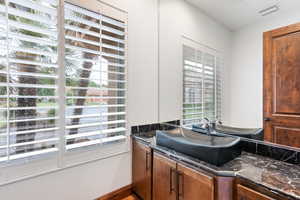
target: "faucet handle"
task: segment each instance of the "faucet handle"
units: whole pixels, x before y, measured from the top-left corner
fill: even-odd
[[[210,125],[208,124],[210,123],[203,123],[201,127],[204,129],[208,129]]]
[[[218,124],[222,125],[222,121],[218,120],[216,120],[215,123]]]
[[[218,117],[217,115],[214,121],[216,124],[222,124],[222,121],[218,119]]]
[[[210,123],[209,119],[207,117],[203,117],[205,118],[202,118],[201,123],[207,123],[205,124]]]

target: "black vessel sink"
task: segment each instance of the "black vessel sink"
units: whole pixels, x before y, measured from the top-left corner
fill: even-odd
[[[261,128],[240,128],[228,126],[222,125],[216,125],[216,132],[233,135],[237,136],[242,137],[253,139],[259,139],[259,140],[263,139],[263,129]]]
[[[160,146],[166,147],[181,153],[194,157],[211,164],[219,166],[235,158],[240,155],[241,151],[239,144],[240,138],[236,137],[224,136],[218,136],[202,134],[196,133],[192,131],[178,128],[176,131],[156,131],[156,144]]]
[[[262,140],[264,136],[263,133],[263,129],[261,128],[240,128],[229,126],[228,126],[217,124],[214,131],[217,133],[227,134],[230,135],[247,138],[251,139]],[[203,133],[207,133],[207,131],[206,130],[202,128],[202,124],[196,124],[192,126],[192,130],[196,132]]]

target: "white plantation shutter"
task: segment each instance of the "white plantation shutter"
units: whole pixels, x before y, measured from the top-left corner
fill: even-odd
[[[59,168],[64,158],[64,151],[76,148],[94,145],[101,145],[126,141],[126,27],[126,23],[114,15],[111,8],[103,14],[100,8],[95,12],[66,2],[59,4],[59,0],[0,0],[0,162],[35,157],[44,157],[50,153],[55,153]],[[58,18],[60,10],[64,10],[64,23],[62,18]],[[101,8],[99,1],[92,1]],[[58,5],[64,5],[61,9]],[[113,17],[109,17],[111,12]]]
[[[58,136],[57,132],[58,128],[56,123],[58,119],[57,110],[57,86],[56,82],[57,78],[57,44],[58,40],[57,35],[57,6],[58,2],[55,0],[39,1],[23,0],[0,0],[0,36],[1,40],[0,61],[0,119],[0,161],[5,161],[34,156],[57,151]]]
[[[66,134],[67,150],[75,148],[98,144],[102,144],[125,140],[126,127],[125,96],[126,87],[125,70],[125,23],[93,11],[68,3],[65,3],[65,31],[66,77]]]
[[[203,48],[201,50],[185,45],[183,47],[183,124],[187,125],[192,124],[199,123],[205,117],[211,120],[221,119],[221,59],[216,52],[214,55],[210,50],[208,54]]]
[[[223,70],[222,66],[224,66],[223,61],[224,60],[220,57],[222,56],[217,56],[216,59],[216,68],[215,73],[216,71],[215,78],[215,105],[216,105],[215,109],[217,120],[222,120],[222,68]]]

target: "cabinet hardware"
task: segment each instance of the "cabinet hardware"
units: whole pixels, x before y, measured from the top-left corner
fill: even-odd
[[[176,170],[174,168],[170,168],[170,192],[171,194],[174,190],[173,185],[173,173],[176,173]]]
[[[150,168],[149,163],[150,165],[149,159],[150,153],[148,152],[146,152],[146,170],[147,172]]]
[[[263,119],[265,120],[263,121],[267,121],[266,122],[273,120],[272,119],[267,117]]]
[[[184,197],[184,175],[183,173],[178,171],[177,173],[178,181],[178,197],[183,199]]]

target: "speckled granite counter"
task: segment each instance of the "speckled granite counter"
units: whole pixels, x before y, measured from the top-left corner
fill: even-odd
[[[239,177],[250,181],[269,190],[294,199],[300,200],[300,165],[295,165],[254,154],[245,152],[243,152],[240,156],[233,160],[220,167],[214,166],[202,161],[192,157],[177,152],[173,150],[156,145],[155,138],[155,131],[151,131],[146,134],[132,136],[150,146],[154,150],[164,154],[167,156],[172,158],[179,162],[183,162],[203,170],[205,170],[218,176],[226,176]]]
[[[250,181],[258,185],[262,186],[279,193],[293,197],[296,199],[300,199],[300,166],[287,163],[280,161],[273,160],[273,159],[253,154],[243,152],[241,156],[226,164],[222,167],[230,169],[235,172],[236,176],[241,177]]]

